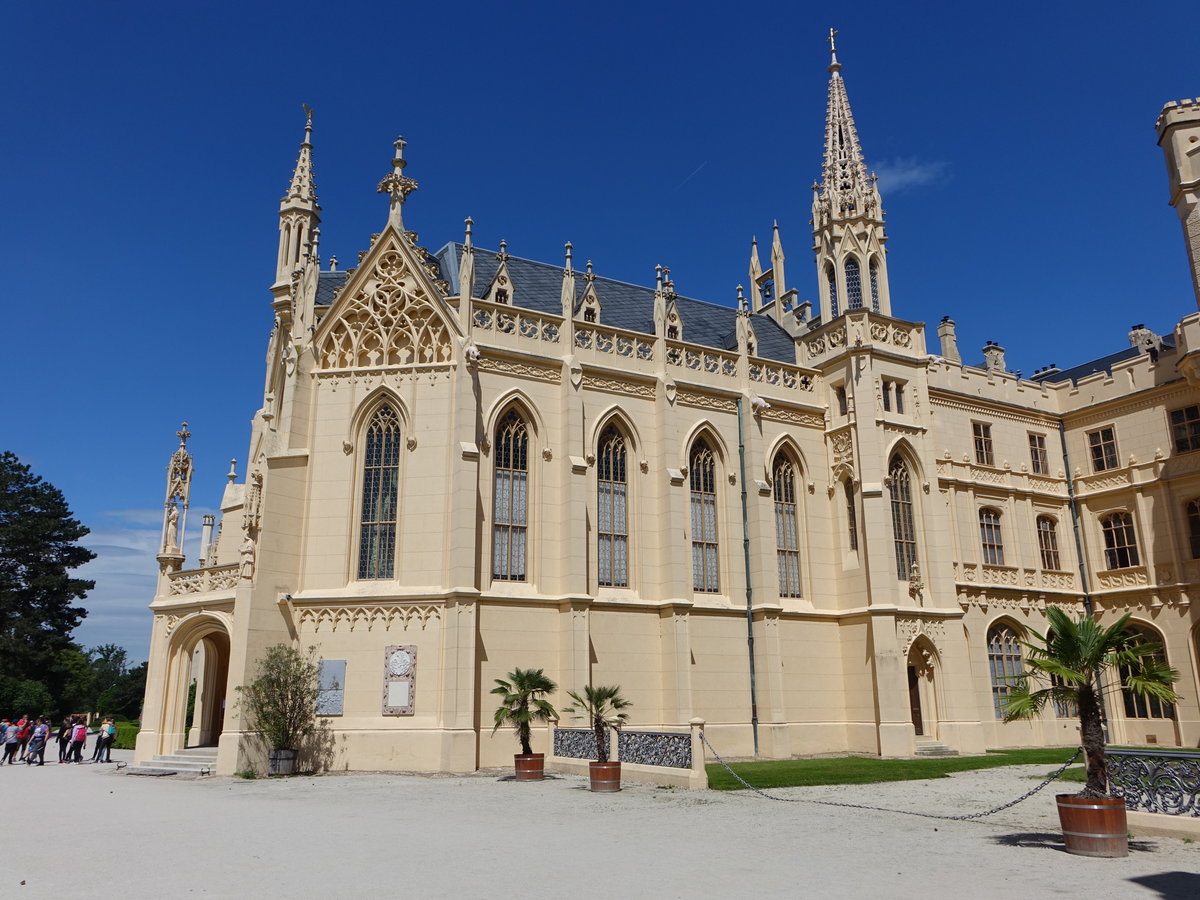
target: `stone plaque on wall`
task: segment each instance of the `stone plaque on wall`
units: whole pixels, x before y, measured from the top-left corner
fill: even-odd
[[[417,655],[416,645],[392,645],[385,648],[382,714],[397,716],[413,714],[415,698],[415,671]]]
[[[318,716],[339,716],[343,714],[344,706],[346,660],[321,660],[318,677],[318,690],[316,710]]]

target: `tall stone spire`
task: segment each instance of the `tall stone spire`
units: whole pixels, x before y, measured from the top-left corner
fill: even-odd
[[[1165,152],[1170,186],[1170,203],[1177,211],[1183,229],[1197,302],[1200,306],[1200,152],[1196,149],[1200,138],[1200,97],[1166,103],[1157,121],[1159,144]]]
[[[305,104],[306,126],[295,169],[287,191],[280,202],[280,234],[276,276],[272,291],[278,299],[287,295],[293,272],[308,255],[320,221],[320,207],[317,201],[312,155],[312,109]]]
[[[830,29],[829,41],[831,54],[822,181],[814,184],[813,217],[814,249],[817,254],[823,320],[828,321],[848,309],[869,308],[887,315],[891,314],[886,269],[883,212],[875,177],[868,174],[835,47],[836,30]]]

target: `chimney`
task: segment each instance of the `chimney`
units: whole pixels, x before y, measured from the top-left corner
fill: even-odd
[[[1007,371],[1005,364],[1004,348],[993,341],[988,341],[983,348],[983,352],[985,360],[985,368],[989,371],[996,371],[1003,372]]]
[[[955,322],[948,316],[944,316],[938,326],[937,331],[940,342],[942,356],[949,361],[961,364],[961,357],[957,345]]]
[[[215,517],[214,515],[203,515],[199,552],[198,557],[200,567],[206,566],[210,548]]]
[[[1132,325],[1128,335],[1131,346],[1135,347],[1144,355],[1149,355],[1152,361],[1156,362],[1162,345],[1162,337],[1149,329],[1142,323]]]
[[[1037,381],[1051,381],[1055,376],[1059,375],[1062,371],[1055,363],[1050,363],[1049,365],[1035,371],[1030,380]]]

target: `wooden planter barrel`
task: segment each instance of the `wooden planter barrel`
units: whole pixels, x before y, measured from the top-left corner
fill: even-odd
[[[1127,818],[1124,799],[1119,797],[1085,798],[1067,794],[1061,794],[1056,796],[1060,822],[1065,841],[1067,852],[1077,855],[1112,858],[1128,856]]]
[[[592,792],[616,792],[621,790],[621,765],[620,761],[598,762],[589,762],[590,782]]]
[[[515,781],[536,781],[544,779],[544,754],[539,753],[514,755]]]
[[[289,749],[281,749],[279,750],[270,750],[268,756],[268,775],[294,775],[297,751]]]

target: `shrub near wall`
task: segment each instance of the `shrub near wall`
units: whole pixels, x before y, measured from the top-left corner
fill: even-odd
[[[116,724],[117,730],[113,745],[113,749],[125,749],[130,750],[135,748],[136,739],[140,729],[140,725],[135,722],[121,722]]]

